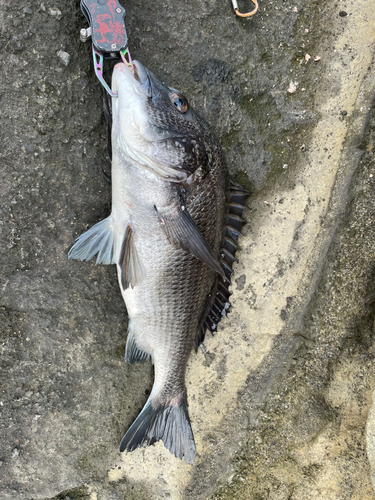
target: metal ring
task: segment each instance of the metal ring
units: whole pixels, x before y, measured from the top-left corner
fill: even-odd
[[[252,1],[255,6],[254,10],[251,11],[247,13],[240,13],[238,7],[237,0],[232,0],[232,2],[233,8],[237,16],[242,17],[249,17],[253,15],[257,12],[258,8],[258,4],[257,0],[252,0]]]

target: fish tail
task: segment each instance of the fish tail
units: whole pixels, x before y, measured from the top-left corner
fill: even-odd
[[[150,396],[143,409],[126,433],[123,438],[120,445],[120,452],[127,451],[131,451],[146,444],[148,446],[160,440],[162,440],[166,448],[176,457],[182,459],[183,457],[188,464],[192,464],[195,458],[196,452],[193,434],[191,427],[188,411],[186,394],[184,392],[181,402],[177,405],[161,405],[154,407]]]

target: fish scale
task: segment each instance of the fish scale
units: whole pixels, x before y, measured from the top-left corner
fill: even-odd
[[[229,184],[220,147],[212,137],[207,126],[197,117],[179,92],[162,84],[141,63],[134,61],[134,74],[123,63],[115,66],[112,82],[112,92],[118,96],[112,100],[112,214],[79,237],[69,253],[70,258],[87,260],[97,254],[97,263],[117,264],[120,288],[128,311],[129,320],[125,359],[128,363],[143,362],[150,358],[154,365],[154,386],[143,409],[126,433],[120,445],[120,451],[132,451],[139,446],[150,445],[161,439],[172,454],[192,464],[196,451],[188,413],[185,380],[186,365],[193,346],[197,348],[204,339],[206,327],[212,332],[227,309],[231,271],[238,238],[243,225],[241,217],[247,192],[235,184]]]

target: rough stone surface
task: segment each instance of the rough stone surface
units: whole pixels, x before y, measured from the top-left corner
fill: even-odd
[[[180,89],[211,126],[223,144],[231,175],[253,191],[246,214],[248,220],[233,280],[232,312],[222,323],[216,336],[206,340],[206,352],[191,357],[188,369],[189,408],[199,456],[191,467],[171,456],[161,443],[126,455],[118,454],[118,442],[145,402],[152,383],[152,367],[123,364],[127,319],[113,267],[68,261],[66,255],[76,236],[110,212],[110,190],[99,169],[106,166],[106,137],[99,84],[94,76],[89,44],[79,42],[79,30],[87,25],[76,0],[0,2],[0,19],[2,48],[1,117],[0,294],[1,355],[0,388],[0,497],[9,500],[94,500],[221,499],[323,500],[374,499],[375,469],[374,348],[375,146],[374,65],[375,14],[371,0],[326,1],[306,0],[260,2],[260,10],[252,19],[237,19],[226,2],[149,2],[142,0],[125,3],[131,53],[166,83]],[[60,51],[71,56],[67,67],[57,55]]]

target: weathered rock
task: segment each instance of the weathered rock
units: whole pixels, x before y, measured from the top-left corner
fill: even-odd
[[[106,133],[103,119],[100,86],[94,76],[89,44],[79,42],[79,29],[87,25],[77,2],[0,1],[0,15],[3,67],[0,92],[2,115],[1,249],[0,496],[6,500],[39,499],[207,499],[374,499],[366,450],[366,425],[374,383],[374,225],[375,133],[373,100],[374,11],[371,0],[320,3],[313,0],[261,3],[259,12],[251,19],[238,19],[223,2],[133,2],[125,3],[131,53],[165,82],[181,89],[221,139],[232,175],[253,191],[233,282],[233,311],[221,324],[217,335],[205,342],[207,353],[191,357],[188,370],[189,406],[199,456],[191,467],[171,456],[161,443],[123,456],[117,452],[120,439],[145,402],[152,380],[151,366],[126,366],[123,362],[127,317],[113,267],[67,261],[66,254],[75,237],[109,213],[110,189],[99,172],[106,160]],[[372,410],[367,427],[368,455],[375,471],[374,419]],[[71,55],[68,67],[56,56],[59,51]]]

